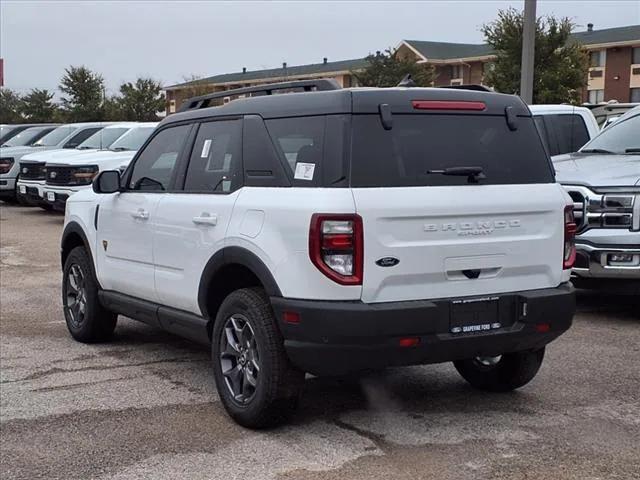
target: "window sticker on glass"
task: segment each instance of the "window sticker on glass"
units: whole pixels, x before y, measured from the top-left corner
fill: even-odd
[[[294,178],[300,180],[313,180],[314,172],[315,168],[315,164],[311,163],[304,163],[300,162],[296,164]]]
[[[203,144],[203,146],[201,154],[201,158],[206,158],[208,157],[212,141],[211,139],[206,139]]]

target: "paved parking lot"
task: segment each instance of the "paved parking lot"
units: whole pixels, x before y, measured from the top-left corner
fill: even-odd
[[[469,388],[450,365],[394,369],[372,376],[331,379],[308,378],[302,407],[291,426],[268,432],[253,432],[240,428],[225,416],[213,385],[207,349],[121,317],[113,342],[104,345],[85,345],[73,342],[67,333],[60,305],[60,277],[58,242],[64,217],[33,209],[0,204],[0,475],[4,480],[44,478],[151,479],[424,479],[640,479],[640,305],[627,298],[582,294],[574,328],[548,348],[546,361],[536,379],[520,391],[504,395],[479,393]]]

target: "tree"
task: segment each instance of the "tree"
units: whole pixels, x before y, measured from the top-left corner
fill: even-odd
[[[366,57],[369,66],[363,70],[351,72],[361,86],[376,87],[389,87],[396,86],[407,74],[411,74],[413,80],[417,86],[432,86],[435,76],[434,69],[432,65],[419,64],[412,60],[401,58],[392,49],[388,49],[384,52],[377,52]]]
[[[579,103],[581,99],[581,90],[586,85],[588,68],[588,55],[580,44],[569,40],[574,24],[567,18],[558,19],[551,16],[538,18],[536,22],[533,100],[533,104],[556,103]],[[497,20],[483,26],[482,31],[488,44],[492,46],[497,56],[493,66],[487,73],[484,82],[498,91],[506,93],[518,93],[520,86],[523,30],[524,14],[513,9],[499,11]]]
[[[138,78],[134,84],[129,82],[121,85],[120,89],[121,97],[119,101],[125,119],[132,121],[154,121],[158,120],[157,113],[165,109],[165,98],[161,91],[162,88],[160,83],[150,78]]]
[[[37,123],[46,122],[52,122],[56,116],[58,106],[52,102],[54,94],[45,89],[38,89],[36,88],[31,90],[29,94],[25,95],[22,100],[21,110],[25,118],[31,122]]]
[[[8,88],[0,88],[0,123],[17,123],[23,120],[21,112],[22,99],[18,93]]]
[[[121,97],[113,95],[113,96],[104,98],[102,106],[103,112],[103,119],[106,121],[122,121],[126,120],[125,115],[123,111]]]
[[[103,116],[102,102],[103,102],[104,81],[102,76],[94,72],[83,66],[77,67],[71,66],[65,70],[65,74],[61,81],[59,89],[68,96],[62,98],[63,109],[69,121],[76,122],[101,120]]]

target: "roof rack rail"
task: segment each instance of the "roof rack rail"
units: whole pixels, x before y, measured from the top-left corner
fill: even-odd
[[[249,94],[272,95],[276,90],[298,89],[302,88],[305,92],[316,91],[323,91],[338,90],[342,88],[338,82],[334,79],[321,78],[323,79],[306,80],[277,83],[222,91],[195,97],[189,99],[184,102],[178,111],[180,112],[210,107],[211,100],[221,98]]]
[[[491,92],[495,93],[493,90],[486,86],[477,84],[463,84],[459,85],[451,85],[439,86],[438,88],[458,89],[478,91],[487,92]]]

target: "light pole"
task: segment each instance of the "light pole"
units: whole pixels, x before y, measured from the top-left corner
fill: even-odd
[[[523,42],[521,62],[521,75],[520,96],[527,104],[531,104],[533,100],[534,61],[535,43],[536,17],[536,0],[524,0],[525,4],[524,12],[523,31]]]

